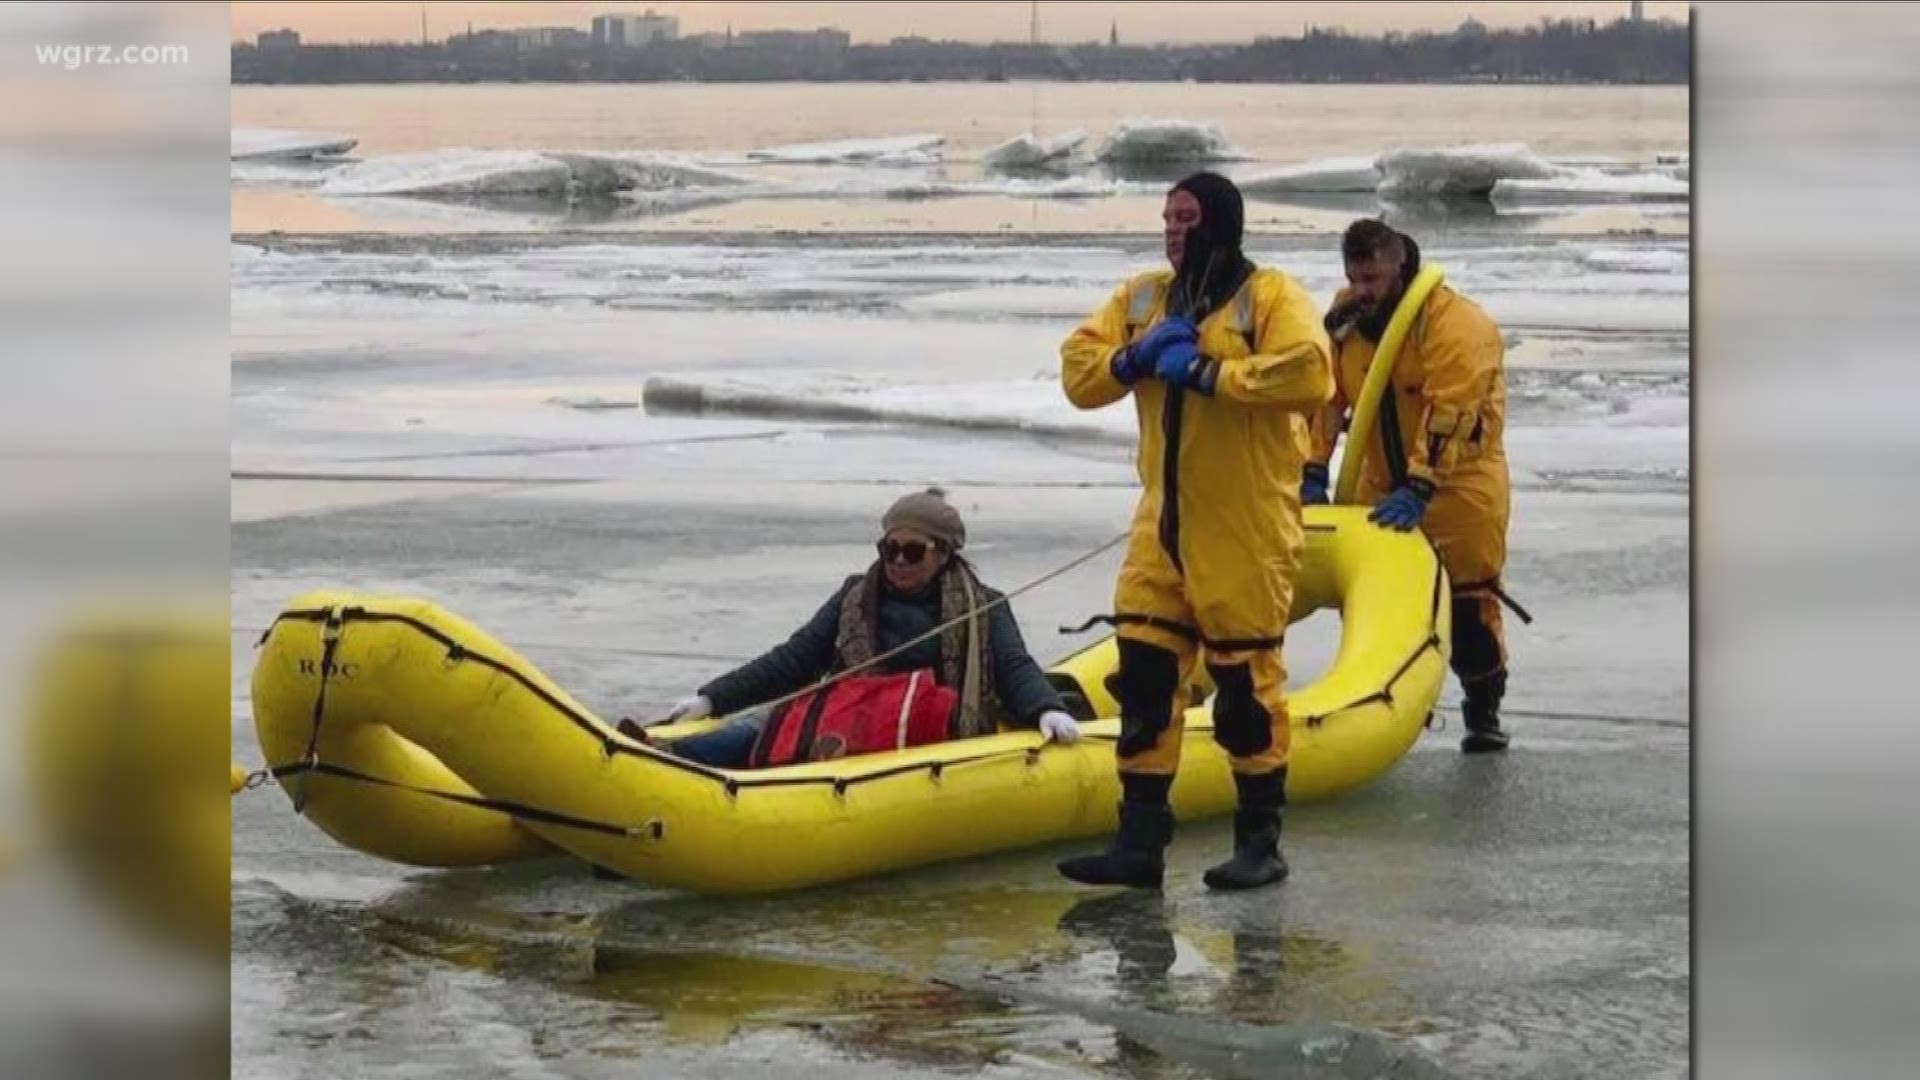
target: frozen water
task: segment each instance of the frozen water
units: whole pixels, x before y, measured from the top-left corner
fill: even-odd
[[[1249,197],[1267,194],[1338,194],[1375,192],[1382,180],[1382,174],[1374,158],[1349,157],[1324,159],[1234,178],[1236,183]]]
[[[1524,179],[1543,180],[1572,175],[1576,170],[1546,162],[1522,144],[1496,144],[1436,149],[1409,149],[1388,151],[1376,163],[1383,176],[1379,191],[1383,197],[1448,199],[1455,198],[1486,198],[1500,180]]]
[[[1012,170],[1037,168],[1061,164],[1069,160],[1087,139],[1085,131],[1077,130],[1043,138],[1030,133],[1016,136],[985,151],[982,156],[983,163],[991,168]]]
[[[344,154],[357,145],[357,137],[343,134],[285,129],[235,128],[230,131],[230,154],[233,159],[303,159]]]
[[[1558,205],[1574,205],[1599,202],[1686,201],[1690,196],[1690,184],[1687,180],[1665,175],[1647,174],[1612,175],[1595,172],[1584,172],[1579,174],[1543,179],[1501,179],[1494,184],[1490,197],[1497,205],[1543,203]]]
[[[1231,146],[1218,124],[1170,119],[1129,119],[1119,124],[1103,143],[1095,155],[1101,161],[1118,164],[1140,164],[1185,162],[1198,163],[1244,159],[1245,155]]]
[[[936,164],[941,160],[941,150],[945,137],[931,133],[878,139],[860,139],[798,144],[750,151],[745,155],[749,161],[790,164],[877,164],[906,166]]]
[[[321,194],[339,196],[415,195],[480,197],[506,195],[569,197],[635,190],[657,193],[747,184],[744,177],[690,162],[641,153],[598,153],[553,151],[461,149],[456,148],[379,157],[331,171],[319,188]]]

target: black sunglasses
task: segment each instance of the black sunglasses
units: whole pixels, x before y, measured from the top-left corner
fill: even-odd
[[[900,562],[909,565],[916,565],[926,558],[931,546],[923,541],[912,541],[902,542],[890,540],[882,540],[877,543],[877,549],[883,561],[891,563]]]

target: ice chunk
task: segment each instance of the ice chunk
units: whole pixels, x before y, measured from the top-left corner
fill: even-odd
[[[1125,164],[1135,163],[1200,162],[1244,160],[1246,156],[1232,147],[1217,124],[1176,120],[1154,119],[1130,119],[1123,122],[1108,136],[1095,155],[1100,161]]]
[[[1571,168],[1619,170],[1626,167],[1626,163],[1616,156],[1593,154],[1572,155],[1557,156],[1551,160],[1551,164]]]
[[[747,177],[685,160],[652,153],[628,152],[610,152],[548,151],[548,155],[567,164],[580,191],[591,193],[622,191],[647,192],[683,191],[745,185],[753,182]]]
[[[232,183],[247,185],[253,184],[292,187],[313,187],[323,183],[331,171],[339,166],[324,166],[312,161],[288,161],[280,159],[237,159],[230,166],[230,179]]]
[[[684,192],[745,184],[745,178],[708,167],[651,154],[548,151],[449,149],[376,158],[347,166],[330,174],[319,187],[323,194],[355,196],[414,195],[481,197],[493,195],[529,195],[561,198],[618,192]]]
[[[1376,161],[1383,178],[1379,190],[1383,197],[1447,199],[1488,197],[1497,183],[1503,180],[1544,180],[1577,174],[1577,170],[1552,164],[1536,156],[1523,144],[1498,144],[1432,149],[1407,149],[1387,152]]]
[[[933,134],[924,134],[889,138],[849,140],[790,145],[750,151],[746,156],[749,161],[789,164],[855,164],[924,165],[940,163],[944,136]]]
[[[330,175],[320,187],[323,194],[341,196],[416,195],[477,195],[532,194],[562,196],[568,193],[573,171],[563,162],[546,154],[522,150],[444,149],[380,157],[350,165]]]
[[[1040,138],[1030,133],[1017,136],[991,148],[983,154],[983,163],[990,168],[1010,170],[1039,168],[1068,161],[1087,139],[1087,134],[1079,129],[1046,138]]]
[[[941,198],[995,196],[1036,199],[1081,199],[1160,192],[1165,186],[1088,176],[1036,178],[1008,177],[971,181],[928,179],[908,179],[886,175],[859,175],[827,180],[762,184],[726,193],[735,198],[770,199],[887,199],[909,201]]]
[[[344,154],[357,145],[357,137],[343,134],[282,129],[236,128],[230,130],[230,156],[234,160],[267,158],[300,159]]]
[[[1376,191],[1383,177],[1372,158],[1329,158],[1263,172],[1236,179],[1236,183],[1246,195],[1301,193],[1370,193]]]
[[[1589,269],[1605,272],[1630,273],[1666,273],[1685,274],[1688,266],[1688,255],[1686,251],[1667,248],[1640,249],[1626,248],[1597,248],[1583,254],[1581,261],[1583,266]]]
[[[1594,172],[1581,172],[1573,175],[1543,179],[1501,179],[1494,184],[1490,197],[1498,205],[1538,204],[1569,205],[1616,202],[1677,202],[1689,199],[1690,185],[1688,181],[1669,176],[1650,174],[1612,175]]]

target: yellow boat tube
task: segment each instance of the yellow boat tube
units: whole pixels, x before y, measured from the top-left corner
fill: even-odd
[[[1370,365],[1358,399],[1353,406],[1353,416],[1332,500],[1336,504],[1350,504],[1354,501],[1364,460],[1373,449],[1373,435],[1378,422],[1379,406],[1401,349],[1414,321],[1432,290],[1444,281],[1444,271],[1438,264],[1429,262],[1422,266],[1397,304]]]
[[[327,591],[299,597],[275,622],[263,641],[251,683],[260,747],[299,811],[342,844],[388,859],[427,867],[489,864],[565,852],[639,880],[708,894],[756,893],[816,885],[1032,845],[1109,833],[1115,828],[1117,707],[1104,685],[1118,655],[1110,637],[1057,663],[1048,674],[1093,720],[1074,746],[1049,745],[1031,730],[768,770],[721,770],[687,762],[621,735],[499,640],[430,602]],[[1295,803],[1327,799],[1372,782],[1399,760],[1418,737],[1445,677],[1449,614],[1444,573],[1425,538],[1371,526],[1362,508],[1311,507],[1293,618],[1336,607],[1343,618],[1339,652],[1323,676],[1290,695],[1294,728],[1288,793]],[[1228,761],[1211,737],[1211,710],[1200,704],[1187,712],[1183,767],[1172,794],[1175,812],[1185,820],[1224,813],[1235,803]],[[698,733],[715,720],[652,728],[661,741]]]

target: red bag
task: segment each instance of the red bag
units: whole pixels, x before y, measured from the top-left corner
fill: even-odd
[[[802,695],[776,711],[763,728],[749,756],[748,768],[763,768],[839,758],[943,742],[959,702],[958,693],[939,684],[932,668],[897,674],[847,677],[821,690]]]

